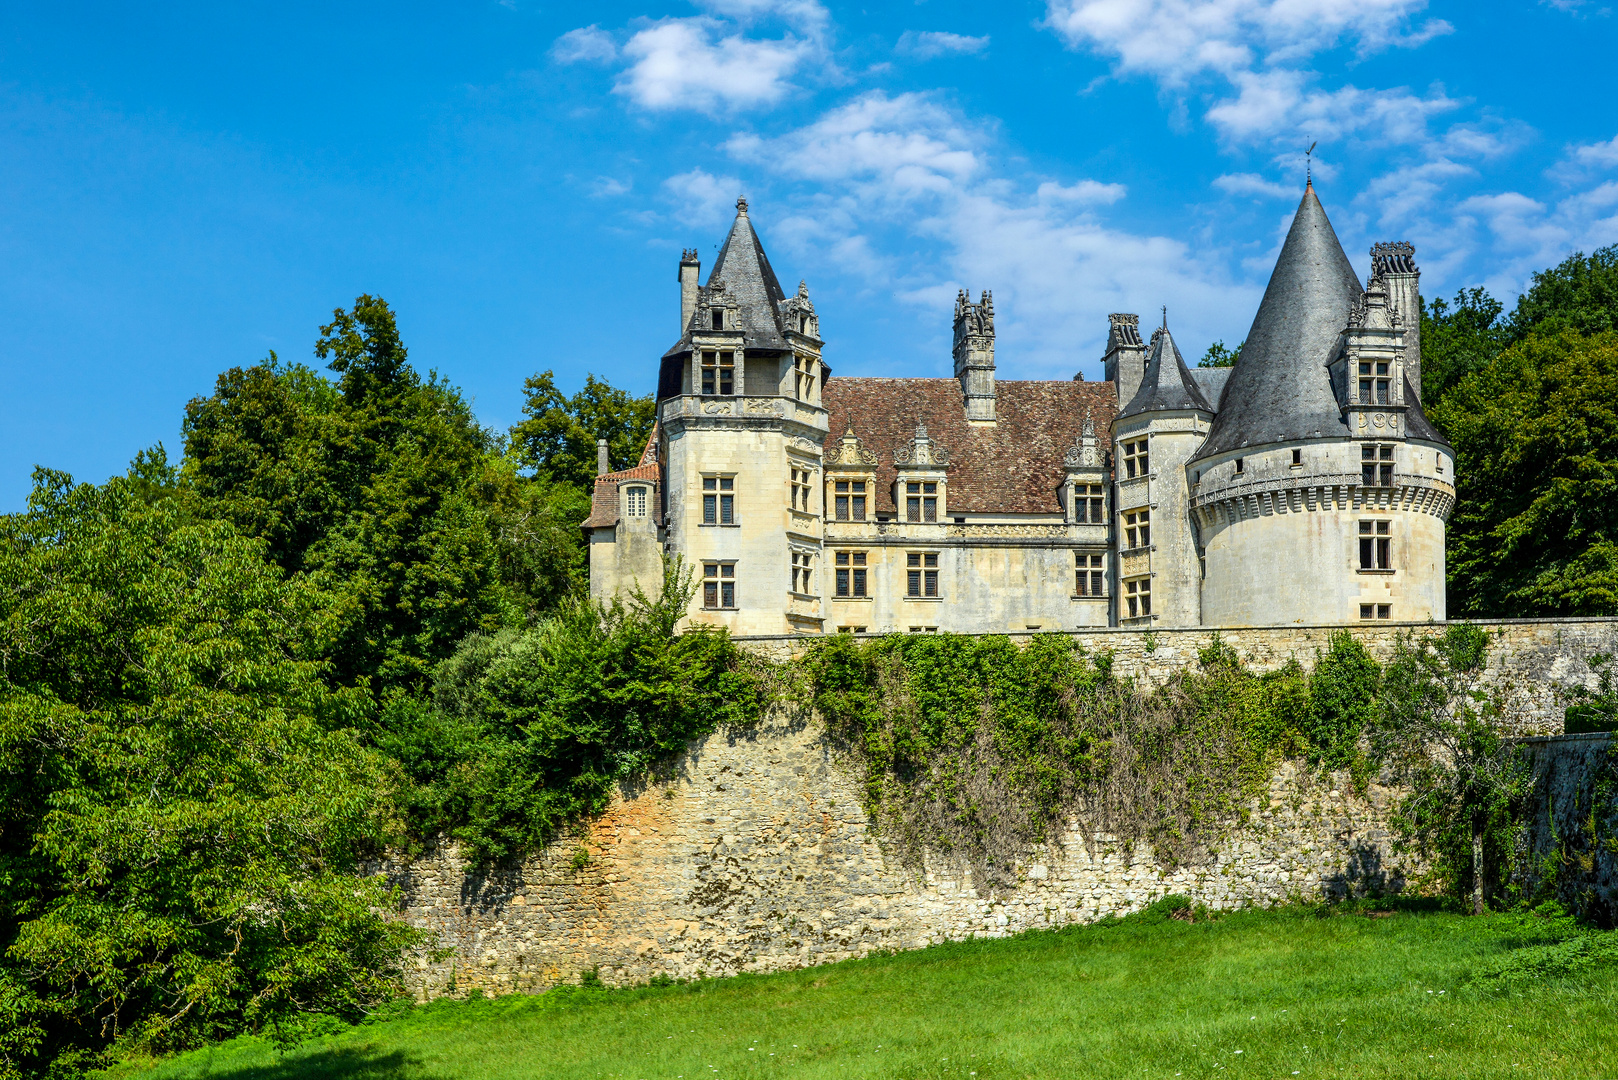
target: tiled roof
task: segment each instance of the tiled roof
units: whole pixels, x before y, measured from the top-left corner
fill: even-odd
[[[654,429],[645,447],[639,464],[632,468],[599,475],[595,478],[591,514],[580,526],[584,529],[614,527],[619,520],[620,514],[618,485],[623,481],[642,480],[657,484],[661,478],[656,449],[657,434]]]
[[[893,513],[894,451],[912,440],[918,421],[924,423],[934,444],[948,450],[948,508],[951,513],[1061,513],[1057,490],[1065,477],[1064,456],[1080,435],[1088,409],[1103,443],[1117,410],[1116,390],[1111,382],[1049,381],[996,381],[996,425],[970,425],[966,420],[960,383],[952,379],[837,378],[826,381],[822,398],[829,412],[830,446],[851,427],[866,449],[878,455],[876,511]]]

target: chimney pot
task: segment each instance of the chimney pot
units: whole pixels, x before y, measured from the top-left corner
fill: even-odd
[[[611,471],[609,457],[608,440],[604,438],[597,438],[597,476],[604,475]]]

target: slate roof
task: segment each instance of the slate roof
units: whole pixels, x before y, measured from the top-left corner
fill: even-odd
[[[739,199],[732,228],[718,254],[707,281],[709,288],[716,282],[724,282],[728,294],[739,302],[744,347],[750,349],[786,351],[789,347],[782,333],[779,304],[786,298],[749,217],[745,199]],[[686,326],[680,339],[664,356],[690,351],[691,346],[690,326]]]
[[[1154,331],[1145,371],[1136,394],[1119,413],[1120,419],[1151,412],[1197,410],[1212,413],[1214,409],[1192,376],[1166,327]]]
[[[1364,292],[1311,185],[1305,190],[1265,294],[1229,379],[1208,437],[1193,460],[1198,460],[1243,447],[1300,438],[1343,437],[1349,435],[1326,366],[1335,352],[1350,309]]]
[[[1230,367],[1212,368],[1189,368],[1190,375],[1205,398],[1217,411],[1220,404],[1221,397],[1232,370]]]
[[[656,449],[657,434],[655,429],[650,436],[637,465],[631,468],[599,475],[595,478],[590,516],[580,524],[582,529],[614,527],[620,519],[618,483],[630,480],[644,480],[655,484],[661,481],[661,472]],[[649,510],[656,518],[658,511],[655,498]]]
[[[894,450],[911,442],[918,421],[923,422],[933,443],[948,450],[948,507],[951,515],[977,513],[1061,513],[1057,492],[1065,477],[1064,454],[1078,441],[1088,409],[1104,451],[1108,447],[1108,432],[1117,409],[1115,384],[1107,382],[997,380],[996,385],[996,425],[976,425],[966,422],[962,390],[956,379],[834,378],[824,384],[823,401],[829,412],[831,446],[851,427],[866,449],[878,455],[875,512],[893,514]]]

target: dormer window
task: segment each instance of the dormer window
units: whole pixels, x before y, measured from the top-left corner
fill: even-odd
[[[808,402],[813,401],[814,387],[816,377],[813,358],[807,356],[795,355],[794,360],[794,395],[797,400]]]
[[[1362,361],[1358,364],[1359,374],[1359,404],[1390,404],[1390,364],[1386,362],[1376,362]]]
[[[702,351],[701,393],[705,395],[732,395],[734,391],[734,354],[729,351]]]
[[[937,482],[908,482],[906,486],[906,520],[910,522],[922,522],[933,523],[937,521]]]
[[[713,309],[711,312],[711,324],[713,330],[719,331],[724,329],[724,321],[722,309]]]
[[[630,517],[645,517],[647,512],[647,489],[643,487],[632,487],[626,489],[625,514]]]

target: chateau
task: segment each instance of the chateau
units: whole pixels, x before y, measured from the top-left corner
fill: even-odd
[[[658,587],[664,554],[681,556],[698,581],[690,619],[749,635],[838,632],[1021,632],[1107,626],[1188,627],[1444,620],[1444,524],[1454,504],[1454,451],[1421,411],[1418,272],[1410,244],[1376,244],[1370,281],[1362,287],[1311,185],[1307,187],[1235,367],[1189,369],[1166,325],[1143,337],[1135,314],[1111,314],[1102,382],[997,380],[993,297],[959,294],[954,313],[954,379],[833,378],[820,326],[806,286],[784,293],[742,201],[705,285],[693,249],[679,263],[681,338],[660,360],[656,428],[635,467],[612,472],[603,444],[587,531],[593,596]]]

